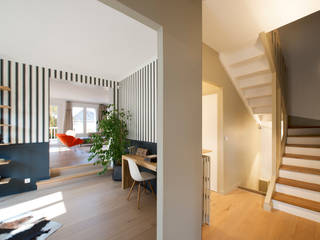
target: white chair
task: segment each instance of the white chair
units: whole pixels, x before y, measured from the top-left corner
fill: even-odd
[[[144,191],[146,192],[147,183],[149,183],[149,186],[153,195],[155,196],[155,194],[153,188],[150,181],[156,178],[156,176],[150,173],[146,172],[140,172],[138,167],[136,163],[132,160],[128,159],[129,168],[130,174],[133,180],[133,183],[130,189],[128,196],[128,200],[130,200],[130,196],[135,185],[136,183],[140,184],[138,186],[138,191],[137,208],[140,209],[140,204],[141,186],[142,182],[144,185]]]
[[[71,136],[76,137],[76,135],[75,131],[71,130],[67,130],[65,134],[69,136]]]

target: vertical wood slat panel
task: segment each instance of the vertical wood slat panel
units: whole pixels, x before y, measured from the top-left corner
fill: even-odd
[[[50,79],[49,73],[51,73],[51,70],[46,68],[45,71],[44,88],[44,129],[43,127],[44,135],[44,142],[48,142],[49,140],[49,77]],[[74,74],[73,77],[74,79]]]
[[[17,117],[18,123],[18,143],[23,143],[24,139],[24,110],[23,106],[24,94],[24,80],[23,78],[24,74],[23,69],[24,71],[23,64],[19,64],[18,67],[18,100],[17,104],[18,108],[18,119]]]
[[[71,74],[67,72],[40,67],[24,63],[15,62],[1,58],[1,84],[9,87],[12,91],[1,91],[0,96],[1,104],[6,105],[10,105],[12,109],[1,109],[1,117],[4,124],[10,125],[10,127],[1,127],[2,134],[5,142],[13,144],[19,143],[20,144],[28,143],[45,142],[49,141],[49,103],[50,73],[53,78],[58,78],[70,81],[84,82],[84,76],[74,73]],[[103,87],[107,87],[107,85],[115,90],[115,104],[118,108],[119,102],[119,98],[118,83],[95,77],[89,77],[96,80],[91,84]]]
[[[43,93],[44,95],[43,88],[43,68],[40,68],[39,66],[38,71],[38,126],[38,142],[43,142],[43,119]]]
[[[13,144],[17,143],[16,142],[16,107],[15,109],[16,103],[16,66],[15,62],[11,62],[10,73],[11,71],[10,88],[11,88],[10,95],[11,108],[10,123],[11,126],[10,130],[11,132],[10,136],[11,138],[10,142]]]
[[[8,77],[9,73],[8,69],[8,65],[7,61],[3,61],[3,66],[2,64],[3,70],[2,77],[3,77],[2,81],[4,86],[8,86]],[[3,111],[2,120],[4,124],[9,124],[9,109],[3,109]],[[9,128],[7,127],[3,127],[3,139],[5,143],[6,143],[10,142],[9,135]],[[3,96],[2,97],[3,105],[9,105],[8,96],[8,91],[2,91]]]
[[[25,77],[24,78],[24,100],[23,98],[24,104],[24,127],[24,143],[30,143],[30,70],[29,65],[24,65],[24,73]]]
[[[156,73],[157,64],[154,60],[153,62],[145,66],[132,74],[120,82],[120,100],[119,107],[125,110],[129,110],[132,116],[132,120],[128,123],[129,133],[129,138],[131,139],[150,142],[156,142],[156,123],[157,99],[156,101],[157,93],[156,95],[157,87],[157,71]]]
[[[32,110],[31,115],[32,121],[31,119],[32,125],[32,129],[31,133],[32,137],[31,136],[32,142],[32,143],[36,143],[37,141],[37,88],[36,67],[32,67],[32,105]]]

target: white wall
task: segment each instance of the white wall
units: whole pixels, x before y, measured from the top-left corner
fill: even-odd
[[[261,129],[261,166],[260,179],[267,181],[270,181],[272,174],[272,122],[262,122]]]
[[[89,86],[90,85],[84,85],[77,83],[73,83],[62,80],[57,80],[51,79],[50,84],[50,99],[63,99],[69,101],[81,102],[101,104],[113,104],[113,89],[109,88]]]
[[[210,156],[211,170],[211,179],[210,186],[212,191],[217,191],[218,185],[218,145],[218,94],[211,94],[202,97],[202,143],[203,149],[211,150],[213,151],[205,155]]]

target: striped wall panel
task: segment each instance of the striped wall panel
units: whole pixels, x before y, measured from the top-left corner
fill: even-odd
[[[155,60],[129,76],[120,82],[119,99],[119,107],[130,111],[133,119],[128,123],[129,133],[129,138],[135,140],[150,142],[157,142],[156,122],[157,116],[157,66],[158,68],[157,60]]]
[[[118,89],[119,83],[117,82],[91,76],[52,69],[3,59],[0,59],[0,85],[10,87],[12,91],[0,91],[0,105],[9,105],[12,109],[0,109],[0,123],[10,125],[10,127],[0,127],[0,133],[3,137],[5,143],[17,144],[49,142],[49,107],[50,79],[55,79],[65,81],[76,82],[80,84],[95,85],[95,86],[113,88],[114,90],[114,103],[118,107]]]
[[[203,198],[202,207],[202,224],[205,224],[210,225],[210,183],[211,179],[210,172],[211,166],[210,161],[210,157],[205,155],[202,155],[202,159],[203,179],[203,185],[202,200]]]

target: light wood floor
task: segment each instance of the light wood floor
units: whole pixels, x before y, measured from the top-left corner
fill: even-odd
[[[137,190],[135,190],[130,201],[125,200],[129,190],[122,190],[120,183],[112,181],[111,176],[92,176],[70,183],[65,183],[49,188],[17,195],[0,199],[0,211],[7,207],[12,206],[55,193],[61,192],[63,197],[63,202],[67,212],[54,218],[54,220],[64,225],[48,239],[53,240],[89,240],[127,240],[131,239],[138,240],[151,240],[156,239],[156,199],[149,193],[142,195],[141,204],[141,209],[137,210],[136,203]]]
[[[68,148],[64,146],[58,145],[50,145],[49,158],[50,164],[50,168],[58,168],[62,167],[78,165],[90,163],[88,161],[88,157],[90,156],[89,151],[89,147],[87,146],[83,147],[79,146]]]
[[[211,211],[211,225],[203,227],[203,240],[281,240],[320,240],[320,224],[282,212],[276,210],[270,213],[263,210],[262,207],[264,197],[258,194],[253,193],[238,189],[230,194],[222,195],[212,192]]]

